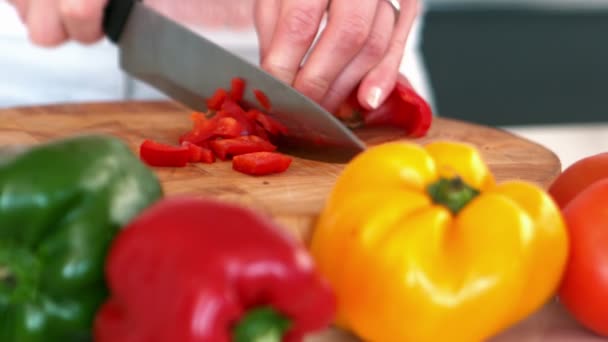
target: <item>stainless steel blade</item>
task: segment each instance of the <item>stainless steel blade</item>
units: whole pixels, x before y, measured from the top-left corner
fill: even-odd
[[[229,88],[232,78],[237,77],[244,79],[248,86],[243,101],[249,106],[262,110],[251,89],[259,89],[268,96],[272,104],[270,115],[289,128],[289,135],[281,145],[286,147],[290,153],[306,158],[337,162],[346,162],[365,148],[365,144],[361,141],[344,125],[332,115],[308,98],[254,65],[185,27],[158,13],[141,2],[136,2],[119,40],[120,52],[120,60],[122,68],[134,77],[147,83],[194,110],[207,111],[205,99],[210,98],[219,87]]]

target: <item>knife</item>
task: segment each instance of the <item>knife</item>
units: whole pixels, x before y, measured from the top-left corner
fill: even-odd
[[[364,149],[366,145],[354,133],[331,114],[307,97],[263,70],[207,39],[161,14],[138,0],[110,0],[106,6],[104,14],[103,29],[107,37],[119,47],[120,67],[132,76],[152,86],[190,109],[203,112],[207,111],[205,99],[210,98],[219,87],[229,87],[232,78],[239,77],[246,81],[247,87],[243,101],[246,106],[262,110],[286,126],[289,132],[280,146],[289,153],[303,158],[342,163],[347,162]],[[263,110],[250,89],[262,90],[272,102],[271,111]]]

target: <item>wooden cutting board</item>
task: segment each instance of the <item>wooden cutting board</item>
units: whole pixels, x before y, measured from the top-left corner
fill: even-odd
[[[344,166],[308,160],[295,159],[289,170],[283,174],[261,177],[252,177],[232,171],[230,162],[218,162],[214,164],[197,164],[182,168],[155,168],[167,195],[190,194],[198,196],[208,196],[245,205],[271,216],[297,237],[308,241],[313,224],[336,178]],[[142,140],[147,138],[170,143],[176,143],[180,134],[191,128],[188,110],[172,102],[121,102],[44,106],[0,110],[0,146],[41,143],[53,139],[81,133],[106,133],[122,138],[136,153]],[[537,144],[500,130],[437,117],[428,136],[415,142],[420,143],[446,139],[468,142],[477,145],[499,182],[508,179],[522,179],[547,187],[561,170],[560,162],[554,153]],[[549,308],[525,322],[522,329],[515,330],[515,341],[538,336],[537,322],[547,325],[548,320],[563,322],[563,317],[558,308]],[[404,139],[401,132],[395,129],[363,129],[355,132],[370,146],[392,140]],[[312,338],[311,341],[351,341],[351,337],[337,330],[332,330]]]

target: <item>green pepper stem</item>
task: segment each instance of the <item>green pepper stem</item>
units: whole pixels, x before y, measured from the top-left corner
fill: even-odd
[[[447,208],[454,214],[458,214],[469,202],[479,195],[479,191],[468,185],[459,177],[448,179],[443,177],[438,181],[430,185],[427,190],[434,203],[445,206]]]
[[[236,326],[233,332],[233,342],[281,342],[286,331],[290,328],[291,324],[290,320],[272,308],[268,307],[260,307],[252,310],[246,313]]]

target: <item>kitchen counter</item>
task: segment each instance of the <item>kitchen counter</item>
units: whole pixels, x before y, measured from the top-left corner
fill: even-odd
[[[566,124],[544,125],[518,126],[506,126],[504,129],[523,137],[538,143],[548,148],[558,155],[562,163],[562,168],[565,168],[580,159],[597,153],[608,152],[608,121],[604,123],[582,124]]]

